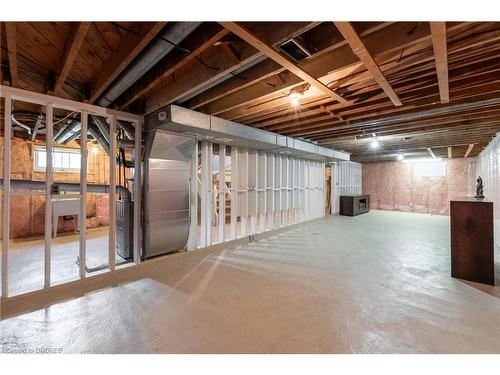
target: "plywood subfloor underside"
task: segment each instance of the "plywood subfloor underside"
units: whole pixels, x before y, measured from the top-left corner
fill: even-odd
[[[37,348],[43,346],[62,348],[63,352],[122,353],[407,353],[443,353],[500,352],[500,287],[483,286],[449,278],[449,217],[410,213],[373,211],[355,218],[335,216],[304,224],[283,234],[232,249],[208,253],[200,251],[176,258],[150,277],[96,292],[37,311],[1,321],[1,343],[4,348]]]

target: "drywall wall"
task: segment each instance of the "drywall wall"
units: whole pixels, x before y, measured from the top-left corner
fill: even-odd
[[[484,189],[484,194],[486,198],[492,200],[494,204],[495,234],[495,241],[497,256],[500,256],[500,134],[498,134],[480,154],[477,158],[477,174],[483,179]]]
[[[363,194],[370,194],[371,209],[378,209],[446,215],[449,214],[449,200],[454,197],[465,196],[472,194],[472,183],[475,173],[475,161],[471,159],[451,159],[446,161],[446,175],[441,177],[417,177],[413,176],[414,163],[391,162],[364,163],[362,167],[362,178]]]

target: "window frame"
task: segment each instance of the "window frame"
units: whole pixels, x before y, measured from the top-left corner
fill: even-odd
[[[61,147],[53,147],[52,150],[53,163],[52,170],[54,172],[61,173],[80,173],[81,167],[81,151],[79,148]],[[72,168],[70,167],[66,168],[55,165],[54,159],[56,154],[66,154],[68,155],[75,154],[79,156],[78,168]],[[46,159],[46,145],[34,145],[33,150],[33,166],[35,172],[39,172],[46,173],[46,166],[40,166],[39,160],[40,162],[39,154],[44,153]]]

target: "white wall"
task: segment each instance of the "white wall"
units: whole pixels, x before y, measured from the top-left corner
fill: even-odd
[[[332,165],[333,169],[332,174],[333,172],[332,196],[331,213],[338,213],[340,206],[340,195],[347,195],[362,194],[362,164],[350,161],[342,161]]]
[[[482,177],[484,186],[484,193],[485,197],[493,201],[494,205],[495,231],[495,247],[497,259],[500,257],[500,132],[481,153],[477,158],[477,174]]]

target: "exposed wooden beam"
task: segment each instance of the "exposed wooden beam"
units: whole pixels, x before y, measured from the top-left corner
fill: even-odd
[[[452,157],[452,147],[450,146],[448,146],[447,149],[448,158],[451,159]]]
[[[437,159],[436,155],[434,153],[431,148],[427,148],[427,150],[432,158],[435,159]]]
[[[469,145],[464,156],[464,158],[467,158],[471,152],[474,146],[474,144],[469,144]]]
[[[91,24],[90,22],[79,22],[72,25],[65,43],[63,54],[60,61],[56,80],[53,93],[55,95],[59,94],[66,79],[81,47],[84,41]]]
[[[440,95],[441,103],[449,103],[449,92],[448,69],[447,44],[446,27],[446,22],[430,22],[434,54]]]
[[[201,54],[201,53],[215,44],[219,40],[223,37],[230,33],[227,30],[223,28],[203,43],[202,43],[179,61],[170,67],[166,70],[159,76],[143,88],[139,90],[130,98],[124,103],[119,108],[125,108],[133,102],[146,94],[155,87],[163,80],[181,68]]]
[[[235,64],[239,64],[241,62],[234,49],[231,45],[232,44],[224,44],[221,46],[227,55],[232,59]],[[226,30],[227,32],[227,29]]]
[[[168,22],[156,22],[154,23],[147,23],[139,32],[139,34],[132,37],[128,37],[123,39],[113,56],[95,80],[95,84],[91,92],[89,100],[90,103],[94,103],[104,91],[116,78],[133,60],[164,27]]]
[[[333,91],[327,86],[307,73],[295,64],[293,61],[277,52],[273,47],[253,34],[244,27],[234,22],[221,22],[221,25],[236,35],[237,35],[255,48],[260,51],[295,75],[319,90],[325,95],[330,96],[341,103],[346,104],[349,102]]]
[[[335,22],[335,25],[341,33],[350,46],[354,53],[360,60],[368,70],[390,99],[395,106],[401,106],[402,104],[398,96],[395,92],[390,84],[387,80],[372,56],[367,49],[355,30],[349,22]]]
[[[280,72],[286,70],[271,59],[267,59],[245,70],[246,82],[237,77],[226,78],[236,70],[254,62],[262,58],[263,54],[246,43],[239,43],[238,53],[241,63],[236,65],[224,54],[219,53],[211,54],[207,52],[203,58],[205,64],[217,66],[220,70],[209,69],[203,64],[197,64],[190,69],[189,74],[183,74],[157,92],[148,97],[146,101],[146,114],[164,106],[194,95],[204,95],[206,90],[211,91],[216,88],[220,88],[224,96],[248,86],[241,84],[252,80],[251,72],[259,71],[258,76],[262,79],[277,74],[276,69]],[[292,22],[283,24],[278,28],[274,27],[269,35],[269,43],[273,45],[281,43],[318,25],[318,22]],[[219,79],[224,79],[223,83],[212,87]],[[264,64],[264,73],[261,68]],[[231,82],[229,87],[225,84]]]
[[[14,22],[5,22],[6,34],[7,43],[8,57],[10,76],[10,83],[12,87],[18,87],[17,62],[17,46],[16,31],[16,27]]]

